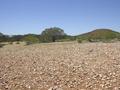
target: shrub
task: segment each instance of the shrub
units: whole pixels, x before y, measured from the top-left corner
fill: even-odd
[[[78,44],[79,43],[82,43],[82,40],[81,39],[77,39]]]
[[[13,44],[13,42],[9,42],[9,44]]]
[[[26,42],[26,45],[30,45],[34,43],[28,42]]]
[[[39,39],[35,36],[31,35],[26,35],[28,36],[25,36],[22,40],[26,42],[26,45],[34,44],[35,43],[39,43]]]
[[[6,44],[0,44],[0,48],[1,48]]]
[[[18,42],[17,40],[16,44],[20,44],[19,40]]]

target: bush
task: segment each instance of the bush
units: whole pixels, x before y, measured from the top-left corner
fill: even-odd
[[[20,44],[19,40],[18,42],[17,40],[16,44]]]
[[[79,43],[82,43],[82,40],[81,39],[77,39],[78,44]]]
[[[26,42],[26,46],[27,45],[38,43],[40,42],[38,38],[36,36],[30,35],[26,35],[28,36],[25,36],[22,40]]]
[[[13,44],[13,42],[9,42],[9,44]]]
[[[30,45],[34,43],[28,42],[26,42],[26,45]]]
[[[1,48],[6,44],[0,44],[0,48]]]
[[[56,42],[68,42],[73,40],[70,39],[58,39],[60,40],[56,40]]]
[[[88,39],[89,42],[99,42],[99,40],[95,39]]]
[[[104,43],[113,43],[115,41],[108,39],[106,39],[101,41]]]

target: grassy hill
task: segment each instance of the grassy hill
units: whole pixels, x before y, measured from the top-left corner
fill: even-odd
[[[112,30],[110,29],[96,29],[96,30],[83,34],[79,35],[78,37],[78,41],[88,41],[92,42],[93,40],[93,42],[100,41],[109,41],[114,39],[119,40],[120,40],[120,33]]]

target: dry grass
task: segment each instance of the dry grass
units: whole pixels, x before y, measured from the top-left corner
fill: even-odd
[[[55,43],[51,44],[39,44],[27,46],[19,45],[10,45],[3,47],[5,48],[0,48],[0,90],[120,90],[120,43],[88,43],[84,44],[70,43]]]

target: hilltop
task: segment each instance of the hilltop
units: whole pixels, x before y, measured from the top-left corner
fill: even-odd
[[[106,41],[107,39],[107,41],[115,39],[119,40],[120,38],[120,33],[112,30],[110,29],[98,29],[94,30],[90,32],[82,34],[77,36],[79,40],[93,41]]]

